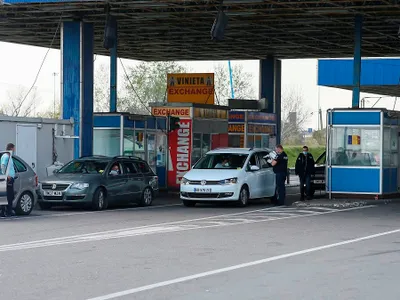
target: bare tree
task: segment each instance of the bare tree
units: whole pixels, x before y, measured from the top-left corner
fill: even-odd
[[[39,112],[35,115],[38,117],[44,118],[59,119],[61,118],[61,106],[59,102],[58,105],[57,103],[54,111],[54,105],[49,106],[47,110]]]
[[[239,64],[235,64],[232,68],[232,77],[234,94],[235,98],[242,99],[257,99],[251,82],[253,78],[252,74],[244,71],[243,65]],[[231,91],[230,77],[228,65],[220,64],[216,64],[214,67],[214,76],[215,84],[216,104],[224,105],[228,105],[228,99],[232,98]]]
[[[304,99],[302,95],[301,90],[295,89],[288,89],[283,92],[282,97],[282,118],[281,116],[282,123],[281,140],[286,144],[299,144],[302,140],[302,133],[301,133],[304,129],[304,125],[308,122],[311,116],[309,108],[304,104]]]
[[[28,89],[21,86],[13,90],[8,93],[8,97],[7,104],[4,105],[2,112],[6,115],[16,117],[25,117],[32,116],[37,105],[40,99],[39,99],[36,88],[32,89],[28,95]]]

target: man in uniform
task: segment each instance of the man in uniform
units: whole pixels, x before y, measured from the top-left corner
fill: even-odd
[[[305,196],[307,197],[307,201],[311,199],[311,175],[314,174],[315,168],[315,162],[312,154],[308,152],[309,150],[307,146],[303,146],[303,152],[299,154],[296,161],[295,168],[295,174],[299,176],[300,181],[300,185],[301,201],[304,201]],[[303,189],[305,185],[306,189]]]
[[[280,205],[284,205],[285,203],[286,190],[285,186],[285,182],[288,174],[287,175],[288,165],[288,157],[286,153],[285,153],[282,145],[277,145],[276,148],[276,153],[275,157],[272,157],[271,164],[273,166],[273,170],[276,176],[276,186],[278,199],[277,204]]]

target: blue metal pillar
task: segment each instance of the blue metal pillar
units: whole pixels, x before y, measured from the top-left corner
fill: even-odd
[[[115,42],[114,46],[110,50],[110,112],[117,112],[117,51],[118,39],[117,26],[115,26],[113,35],[115,38]]]
[[[277,117],[277,135],[276,140],[277,144],[281,144],[281,78],[282,74],[281,69],[281,61],[273,57],[269,57],[260,61],[260,99],[264,98],[267,99],[268,107],[263,111],[270,113],[275,113]]]
[[[93,64],[94,36],[93,25],[88,23],[73,21],[63,23],[61,35],[61,56],[62,62],[61,66],[62,98],[62,119],[68,119],[73,118],[74,122],[74,135],[80,138],[74,140],[74,157],[92,155],[93,149],[93,76],[94,75]]]
[[[362,24],[363,20],[361,15],[357,15],[355,18],[355,29],[354,48],[354,52],[353,75],[353,83],[352,106],[354,108],[358,108],[360,99],[360,91],[361,69],[361,60],[362,38]]]

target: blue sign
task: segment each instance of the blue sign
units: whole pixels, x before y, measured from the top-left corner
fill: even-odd
[[[259,123],[272,124],[276,124],[277,118],[276,119],[276,114],[271,113],[257,112],[248,112],[248,118],[247,116],[248,123]]]
[[[244,123],[245,121],[245,112],[243,111],[230,111],[229,114],[228,121],[231,123]]]
[[[308,133],[312,133],[313,131],[313,129],[312,128],[308,128],[307,132],[308,130]]]

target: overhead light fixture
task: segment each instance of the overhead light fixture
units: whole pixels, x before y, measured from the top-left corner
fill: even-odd
[[[227,25],[228,21],[228,16],[224,13],[223,8],[223,0],[221,0],[216,19],[215,19],[211,29],[211,39],[217,41],[223,40],[224,36],[225,29]]]

